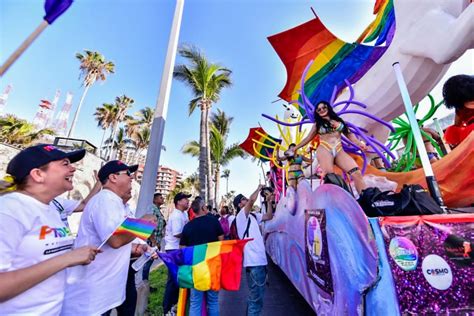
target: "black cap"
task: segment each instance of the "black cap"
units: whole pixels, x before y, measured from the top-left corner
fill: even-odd
[[[234,198],[233,203],[234,207],[236,208],[240,207],[237,205],[239,205],[243,198],[244,200],[245,198],[246,197],[242,194],[239,194]]]
[[[69,152],[65,152],[50,144],[41,144],[35,146],[29,147],[23,150],[14,157],[9,163],[7,167],[7,173],[14,177],[16,182],[20,182],[27,176],[28,176],[31,170],[48,164],[49,162],[61,160],[67,158],[73,163],[80,160],[84,157],[86,152],[85,149]]]
[[[130,166],[127,165],[123,162],[119,160],[108,161],[104,166],[103,165],[100,169],[98,173],[99,180],[102,182],[106,180],[110,174],[113,174],[121,171],[128,170],[132,173],[133,173],[138,169],[138,165],[134,165]]]
[[[173,201],[174,201],[174,205],[175,204],[180,200],[185,198],[189,198],[193,195],[189,194],[188,194],[181,192],[180,192],[176,194]]]

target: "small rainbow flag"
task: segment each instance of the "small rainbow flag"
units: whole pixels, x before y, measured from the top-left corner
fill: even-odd
[[[141,219],[132,218],[128,217],[123,222],[114,232],[113,235],[117,235],[121,234],[126,233],[132,234],[139,238],[143,240],[147,240],[152,233],[156,226],[157,225],[152,222]]]

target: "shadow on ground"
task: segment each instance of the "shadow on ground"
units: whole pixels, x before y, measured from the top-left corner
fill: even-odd
[[[286,316],[292,314],[290,316],[315,315],[315,313],[300,294],[282,271],[268,258],[269,285],[266,288],[264,301],[263,316]],[[246,309],[248,290],[247,281],[245,275],[245,271],[243,268],[242,273],[242,280],[240,290],[236,292],[220,291],[219,296],[220,316],[238,316],[246,314]]]

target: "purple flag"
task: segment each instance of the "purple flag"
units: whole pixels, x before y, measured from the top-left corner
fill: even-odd
[[[50,25],[62,14],[69,8],[73,1],[74,0],[46,0],[44,5],[46,14],[44,18],[48,23]]]

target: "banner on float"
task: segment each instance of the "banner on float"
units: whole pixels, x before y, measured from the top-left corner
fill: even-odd
[[[305,256],[308,276],[314,281],[316,285],[332,297],[334,292],[330,263],[326,230],[326,215],[324,209],[314,209],[310,210],[305,210]]]
[[[447,215],[388,217],[381,219],[380,224],[397,294],[401,313],[424,313],[453,312],[460,313],[474,310],[474,214],[462,215]]]

